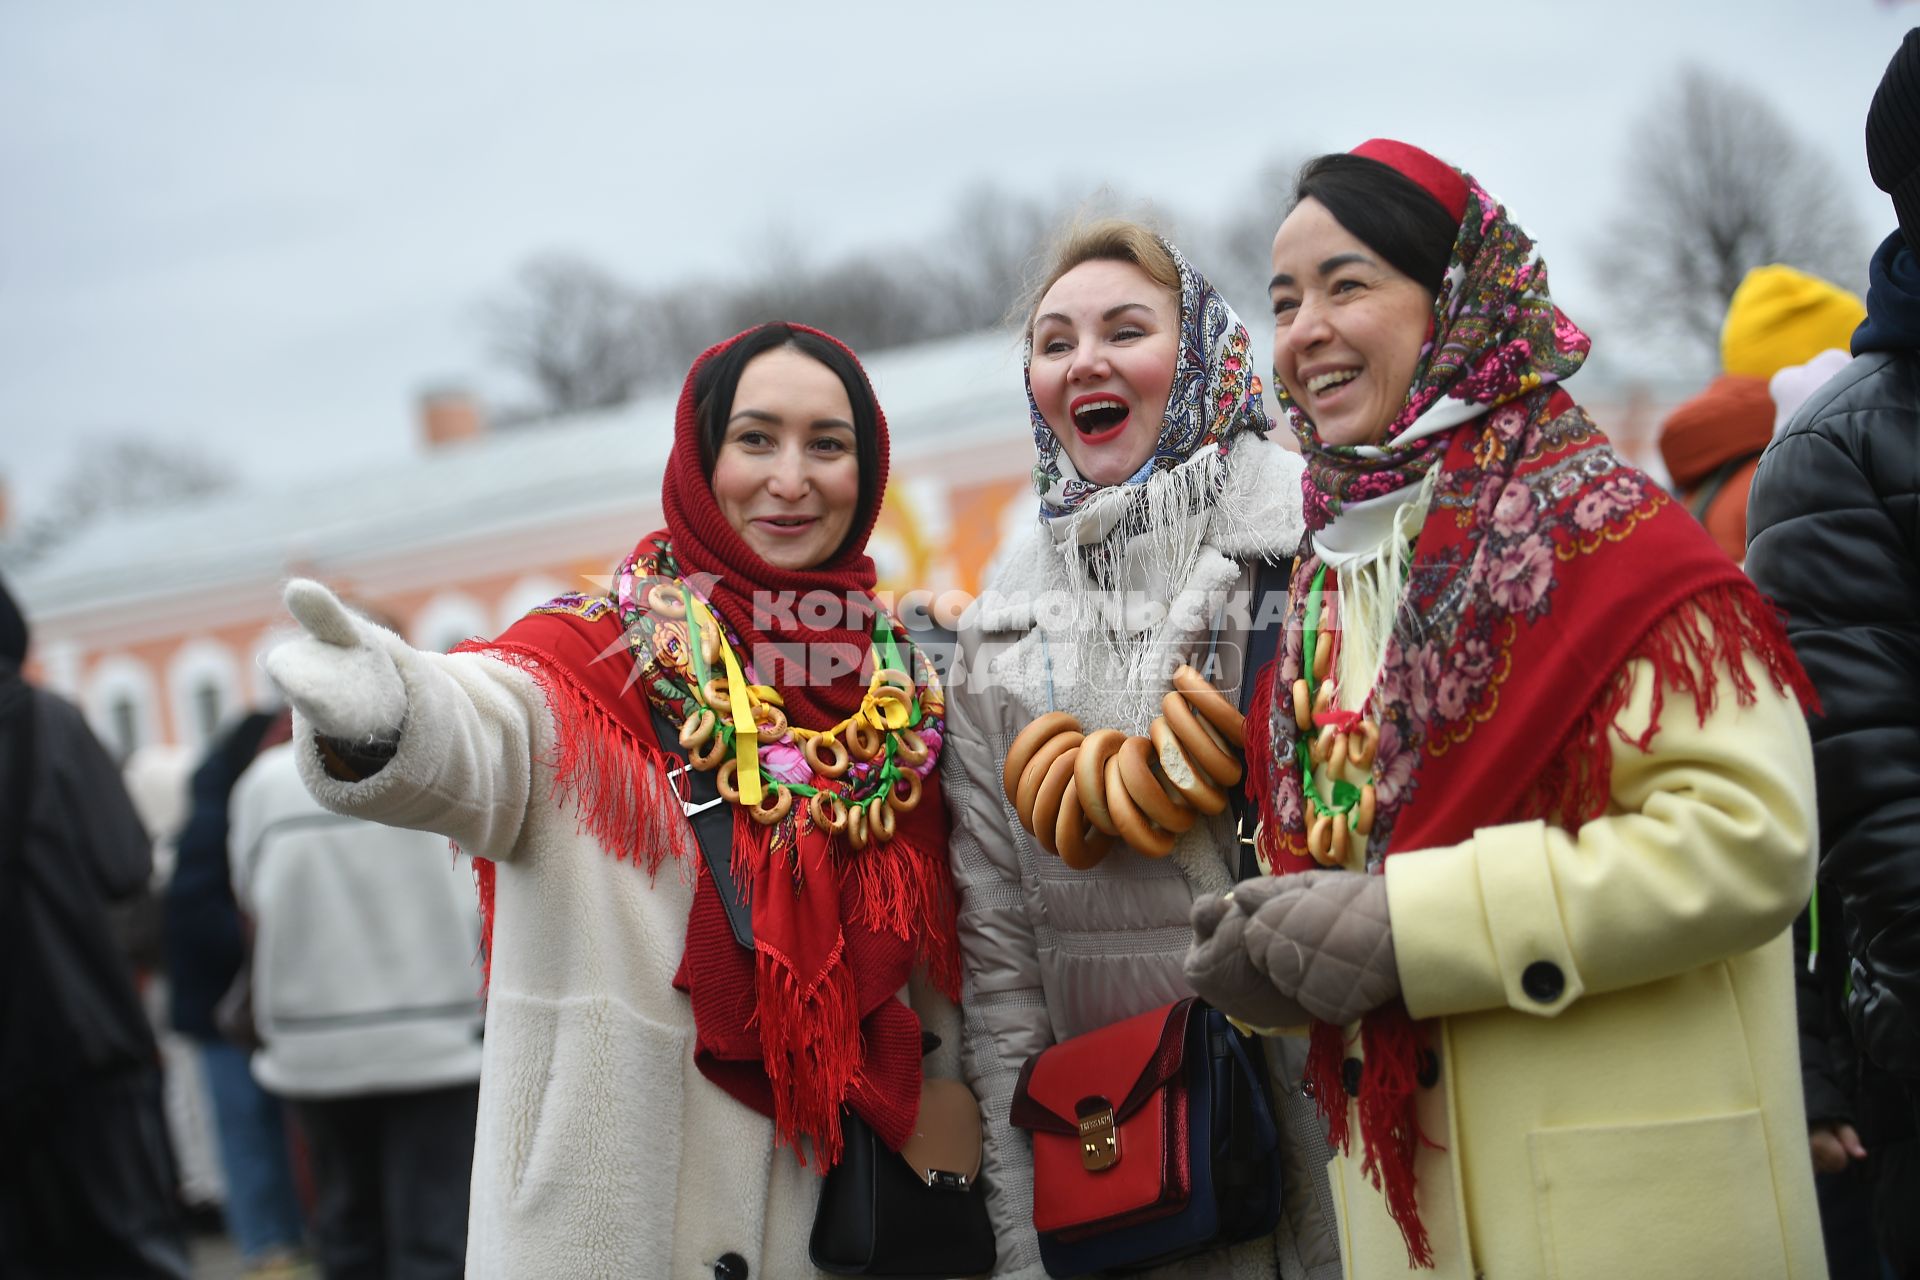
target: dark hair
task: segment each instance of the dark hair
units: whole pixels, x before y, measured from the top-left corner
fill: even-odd
[[[1459,227],[1443,205],[1416,182],[1381,161],[1345,153],[1332,153],[1310,159],[1297,173],[1292,207],[1310,197],[1322,204],[1342,227],[1431,293],[1437,293],[1445,275]]]
[[[749,331],[701,367],[694,381],[695,416],[699,432],[703,473],[710,479],[731,413],[738,382],[747,364],[761,354],[786,346],[814,359],[834,373],[846,389],[852,410],[856,456],[860,477],[859,503],[846,542],[834,552],[835,559],[869,529],[881,497],[877,480],[879,475],[878,404],[868,380],[856,360],[839,344],[783,322],[769,322]]]

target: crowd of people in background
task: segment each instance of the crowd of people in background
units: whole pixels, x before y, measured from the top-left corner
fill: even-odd
[[[253,1277],[942,1275],[939,1261],[865,1226],[894,1264],[846,1261],[840,1189],[875,1152],[917,1149],[969,1094],[959,1188],[984,1225],[945,1256],[1007,1278],[1126,1266],[1165,1277],[1920,1276],[1920,277],[1920,28],[1893,56],[1866,119],[1866,164],[1899,223],[1872,256],[1865,298],[1781,263],[1755,265],[1730,298],[1717,375],[1662,425],[1667,489],[1619,457],[1568,388],[1591,343],[1551,297],[1543,251],[1476,177],[1409,143],[1379,138],[1308,162],[1272,225],[1273,422],[1249,329],[1178,246],[1134,221],[1076,225],[1048,253],[1022,312],[1029,422],[1008,424],[1009,447],[1033,448],[1037,513],[939,663],[879,602],[867,545],[887,489],[888,421],[854,352],[808,325],[772,321],[713,345],[688,370],[661,489],[665,522],[619,561],[606,591],[559,596],[496,637],[422,653],[315,581],[286,588],[298,634],[264,659],[289,705],[247,713],[194,762],[126,778],[70,703],[28,681],[29,623],[0,587],[0,1277],[187,1277],[200,1184]],[[1198,997],[1225,1017],[1212,1050],[1259,1066],[1242,1084],[1262,1135],[1222,1135],[1220,1179],[1181,1182],[1182,1197],[1274,1176],[1267,1212],[1188,1238],[1069,1218],[1035,1077],[1047,1054]],[[820,597],[833,616],[766,605]]]

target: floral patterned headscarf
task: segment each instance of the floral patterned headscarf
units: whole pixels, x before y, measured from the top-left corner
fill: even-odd
[[[1423,345],[1405,403],[1378,445],[1327,445],[1319,440],[1312,420],[1275,376],[1275,392],[1300,442],[1308,464],[1302,481],[1308,530],[1321,530],[1350,505],[1390,494],[1419,482],[1446,452],[1454,428],[1498,406],[1573,375],[1590,351],[1590,340],[1551,302],[1546,266],[1528,235],[1472,176],[1449,169],[1465,185],[1465,208],[1447,270],[1433,303],[1428,337]],[[1398,154],[1411,154],[1437,167],[1441,161],[1398,143]],[[1373,156],[1386,163],[1392,152]]]
[[[1180,282],[1180,317],[1176,366],[1161,432],[1152,455],[1123,485],[1137,486],[1211,449],[1223,459],[1244,431],[1264,436],[1272,425],[1261,402],[1261,382],[1251,365],[1249,333],[1230,306],[1174,245],[1162,239],[1178,270]],[[1027,393],[1036,459],[1031,475],[1044,520],[1074,515],[1095,495],[1114,486],[1097,485],[1078,476],[1034,399],[1031,380],[1032,342],[1030,332],[1026,343]]]

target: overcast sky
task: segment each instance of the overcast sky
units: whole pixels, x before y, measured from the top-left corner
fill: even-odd
[[[776,228],[825,261],[866,243],[919,242],[945,223],[955,194],[985,178],[1037,195],[1110,183],[1197,218],[1223,215],[1264,159],[1346,147],[1377,133],[1405,137],[1474,172],[1534,233],[1554,270],[1556,297],[1576,319],[1599,304],[1585,259],[1613,207],[1633,117],[1691,60],[1745,81],[1835,161],[1873,239],[1892,226],[1891,206],[1866,178],[1861,121],[1883,67],[1920,7],[1874,0],[1552,3],[1223,3],[674,4],[423,0],[289,5],[187,0],[0,0],[0,459],[16,518],[33,514],[87,435],[125,431],[192,440],[248,477],[351,465],[412,450],[415,392],[451,380],[498,394],[511,386],[489,367],[473,312],[532,253],[569,250],[646,284],[737,273]]]

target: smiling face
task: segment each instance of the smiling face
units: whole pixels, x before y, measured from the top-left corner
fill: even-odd
[[[1312,422],[1323,445],[1378,444],[1405,402],[1428,330],[1434,296],[1347,231],[1317,199],[1303,199],[1280,227],[1273,243],[1271,296],[1276,324],[1274,359],[1275,375]]]
[[[860,477],[851,403],[843,382],[829,367],[790,347],[779,347],[755,356],[741,371],[711,476],[712,491],[722,515],[753,551],[769,564],[786,569],[808,569],[827,560],[846,538],[859,503]]]
[[[1058,278],[1036,307],[1029,374],[1035,402],[1080,477],[1099,486],[1124,482],[1149,459],[1159,438],[1177,361],[1178,298],[1131,262],[1100,259],[1081,263]]]

